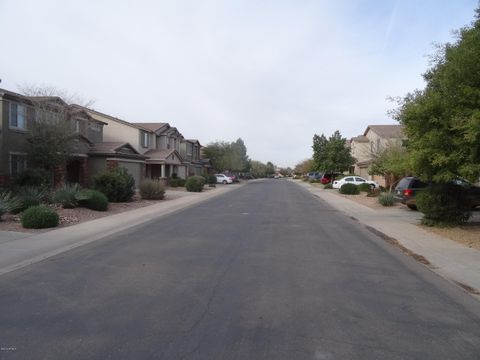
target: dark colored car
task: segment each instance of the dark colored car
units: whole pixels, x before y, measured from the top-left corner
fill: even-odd
[[[411,209],[416,209],[416,202],[415,197],[418,193],[418,192],[423,190],[430,185],[429,184],[421,181],[420,179],[413,177],[406,177],[401,179],[395,189],[394,198],[402,203],[406,205]],[[463,187],[466,189],[466,195],[472,207],[472,208],[480,206],[480,187],[472,185],[466,181],[459,179],[454,181],[454,183]]]
[[[423,182],[419,179],[414,177],[405,177],[400,180],[395,189],[394,196],[395,200],[400,202],[406,205],[411,209],[415,210],[416,206],[415,195],[420,191],[421,191],[428,186],[428,183]]]

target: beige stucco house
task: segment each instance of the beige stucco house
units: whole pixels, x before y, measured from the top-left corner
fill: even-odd
[[[34,97],[26,96],[0,88],[0,186],[8,184],[25,169],[39,166],[27,160],[26,145],[30,131],[35,124],[41,121],[65,122],[70,128],[71,134],[69,138],[71,149],[70,159],[64,164],[59,164],[52,172],[54,185],[58,186],[67,183],[78,183],[84,186],[88,186],[91,179],[97,173],[114,167],[120,164],[128,164],[132,162],[144,162],[145,156],[141,155],[127,143],[115,144],[104,141],[104,129],[107,123],[90,115],[84,108],[67,104],[60,97]]]
[[[380,185],[385,186],[385,179],[381,176],[368,174],[369,167],[373,159],[380,154],[386,149],[393,146],[402,146],[403,142],[406,138],[401,125],[369,125],[366,129],[363,135],[358,136],[351,139],[350,144],[351,154],[356,160],[353,170],[355,174],[371,180],[377,181]]]

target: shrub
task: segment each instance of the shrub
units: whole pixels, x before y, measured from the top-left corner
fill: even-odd
[[[333,189],[333,187],[332,183],[327,183],[329,184],[324,185],[324,189]]]
[[[81,188],[79,184],[73,184],[71,185],[65,185],[54,192],[53,197],[53,202],[57,204],[61,204],[63,208],[73,208],[77,207],[78,203],[78,196],[81,192]]]
[[[113,170],[101,173],[94,177],[93,181],[95,189],[105,194],[109,201],[114,202],[125,202],[130,201],[134,193],[134,179],[125,168],[117,168]]]
[[[320,183],[321,182],[320,179],[309,179],[308,181],[311,183]]]
[[[78,193],[76,197],[80,206],[93,210],[100,211],[106,211],[108,208],[108,200],[106,196],[98,190],[90,189],[84,189]]]
[[[39,168],[30,168],[32,169],[27,169],[18,175],[15,180],[15,184],[19,186],[47,187],[51,186],[51,173],[45,169]]]
[[[164,187],[160,181],[156,180],[145,180],[140,186],[140,194],[142,198],[142,199],[159,200],[163,199],[164,197],[165,191]]]
[[[47,206],[43,205],[33,206],[24,211],[21,217],[21,222],[24,228],[32,228],[37,229],[54,227],[58,226],[59,222],[59,217],[57,213],[52,209]]]
[[[471,215],[470,203],[467,198],[465,189],[462,186],[451,183],[446,183],[442,184],[433,184],[416,195],[416,205],[419,211],[423,213],[423,217],[421,223],[428,226],[454,226],[459,225],[468,221]]]
[[[187,179],[185,186],[188,192],[201,192],[205,183],[205,179],[201,176],[192,176]]]
[[[391,193],[381,193],[378,197],[378,201],[381,205],[386,206],[393,206],[394,204],[394,195]]]
[[[208,178],[208,184],[209,184],[212,185],[210,184],[216,185],[217,181],[217,179],[215,175],[209,175]]]
[[[184,187],[186,182],[185,179],[180,178],[176,177],[178,178],[173,178],[169,180],[169,185],[172,187]]]
[[[352,184],[346,183],[341,186],[339,190],[340,193],[343,194],[353,195],[360,194],[360,191],[358,186],[354,184]]]
[[[3,192],[1,193],[0,194],[0,220],[2,215],[10,211],[12,207],[12,201],[14,201],[16,199],[10,195],[12,194],[8,192]]]
[[[363,183],[359,185],[358,184],[359,191],[362,192],[370,192],[371,188],[371,185],[367,183]]]
[[[43,202],[49,202],[50,198],[50,193],[48,190],[36,187],[22,187],[15,196],[12,200],[10,208],[10,213],[17,214],[25,210],[30,207],[39,205]]]

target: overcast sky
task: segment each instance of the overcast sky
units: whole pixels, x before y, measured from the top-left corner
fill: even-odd
[[[203,145],[216,140],[235,141],[239,136],[245,141],[250,158],[283,166],[292,166],[311,155],[312,138],[315,133],[329,135],[338,129],[347,138],[363,133],[368,124],[394,124],[386,112],[395,106],[387,100],[387,96],[401,96],[423,85],[421,74],[428,68],[428,55],[433,52],[433,43],[453,41],[452,31],[472,22],[477,0],[269,0],[124,1],[116,0],[77,1],[43,0],[0,0],[0,32],[2,36],[0,62],[0,87],[16,92],[19,85],[50,85],[95,101],[94,109],[133,122],[167,122],[179,129],[186,138],[198,138]]]

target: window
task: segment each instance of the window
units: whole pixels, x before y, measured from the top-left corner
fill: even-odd
[[[15,103],[10,103],[10,127],[25,129],[26,129],[26,106]]]
[[[11,154],[10,157],[10,173],[13,177],[24,171],[27,167],[27,163],[26,156],[21,154]]]
[[[76,133],[80,133],[80,120],[76,120],[75,123],[75,131]]]
[[[352,177],[347,177],[346,179],[345,177],[345,182],[353,182],[354,180],[354,178]]]
[[[142,146],[144,147],[148,147],[149,145],[149,134],[146,132],[142,132],[141,136],[142,138]]]
[[[354,179],[358,182],[365,182],[365,180],[361,178],[357,177]]]

